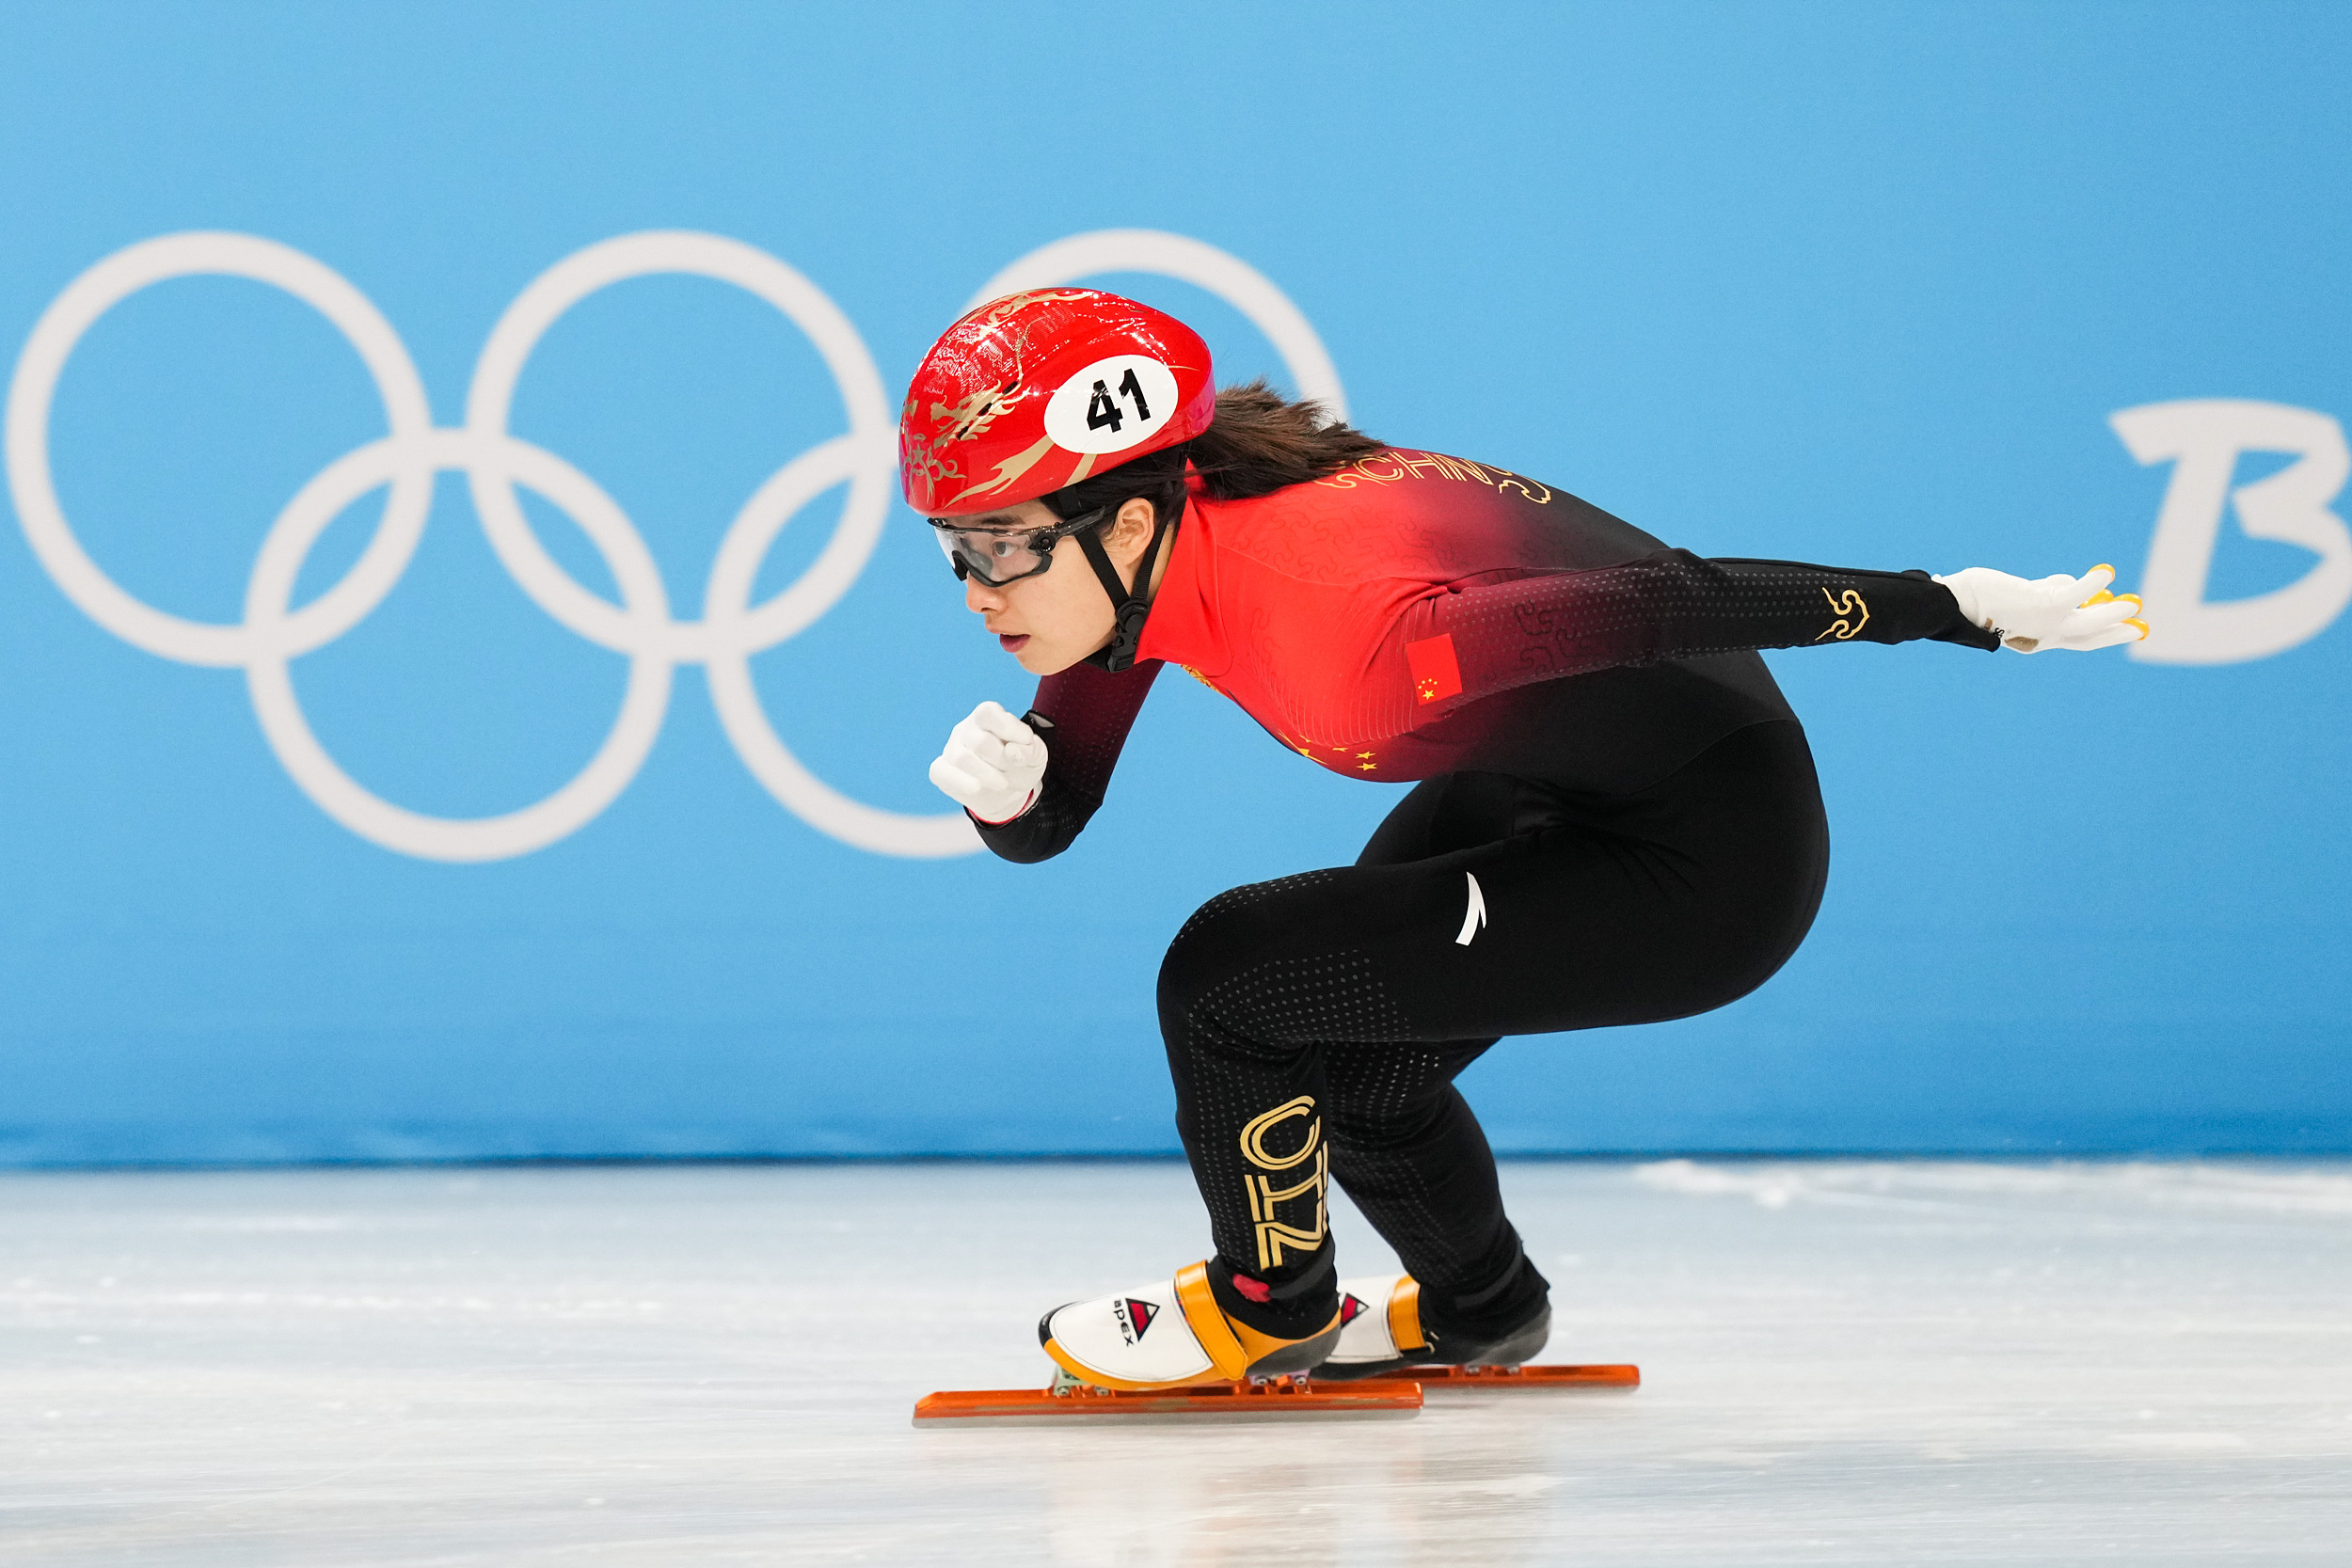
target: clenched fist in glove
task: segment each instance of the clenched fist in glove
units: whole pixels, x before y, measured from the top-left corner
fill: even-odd
[[[2113,567],[2102,564],[2079,578],[2058,575],[2032,581],[1979,566],[1933,578],[1950,591],[1968,622],[1999,634],[2005,646],[2022,653],[2064,649],[2088,651],[2143,640],[2150,628],[2138,616],[2141,602],[2136,594],[2112,595],[2106,591],[2116,576]]]
[[[1036,801],[1047,762],[1047,746],[1028,725],[993,701],[984,702],[953,728],[942,754],[929,767],[930,781],[979,821],[994,827],[1021,816]]]

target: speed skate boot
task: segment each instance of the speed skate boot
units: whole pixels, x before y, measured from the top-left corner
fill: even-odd
[[[1550,1320],[1547,1283],[1523,1258],[1497,1289],[1469,1297],[1468,1309],[1448,1310],[1426,1295],[1410,1275],[1362,1276],[1341,1281],[1341,1332],[1332,1355],[1312,1373],[1320,1381],[1345,1381],[1396,1375],[1408,1367],[1440,1365],[1517,1368],[1540,1353],[1548,1341]]]
[[[1038,1331],[1044,1350],[1070,1381],[1121,1391],[1157,1391],[1223,1382],[1304,1375],[1327,1360],[1342,1339],[1341,1315],[1311,1311],[1294,1325],[1302,1331],[1295,1338],[1263,1332],[1244,1322],[1238,1314],[1253,1315],[1231,1279],[1217,1281],[1222,1266],[1204,1261],[1185,1266],[1170,1281],[1056,1308],[1043,1316]]]

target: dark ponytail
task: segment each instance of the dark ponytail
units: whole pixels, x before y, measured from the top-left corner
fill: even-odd
[[[1329,421],[1321,404],[1310,400],[1289,401],[1261,379],[1217,392],[1215,419],[1209,429],[1190,441],[1154,452],[1043,497],[1043,503],[1064,520],[1139,496],[1151,502],[1158,518],[1174,521],[1187,498],[1186,467],[1197,468],[1207,495],[1221,500],[1247,499],[1328,476],[1354,462],[1386,450],[1385,445],[1343,422]]]

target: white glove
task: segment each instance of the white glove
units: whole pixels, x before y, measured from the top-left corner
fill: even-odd
[[[2078,578],[2060,574],[2033,581],[1978,566],[1932,579],[1948,588],[1969,623],[1995,632],[2007,648],[2027,654],[2054,649],[2087,651],[2139,641],[2148,636],[2149,626],[2138,616],[2141,605],[2137,594],[2112,595],[2106,591],[2116,576],[2113,567],[2102,564]]]
[[[941,755],[929,767],[930,781],[982,823],[998,826],[1023,816],[1037,800],[1047,761],[1047,746],[1029,726],[993,701],[981,703],[970,716],[955,724]]]

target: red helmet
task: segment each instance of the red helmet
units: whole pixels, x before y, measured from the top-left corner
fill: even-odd
[[[930,516],[951,516],[997,510],[1028,500],[1202,433],[1215,416],[1215,390],[1209,349],[1190,327],[1148,306],[1097,290],[1059,289],[1010,294],[977,309],[951,325],[926,356],[908,388],[899,426],[902,491],[912,507]]]

